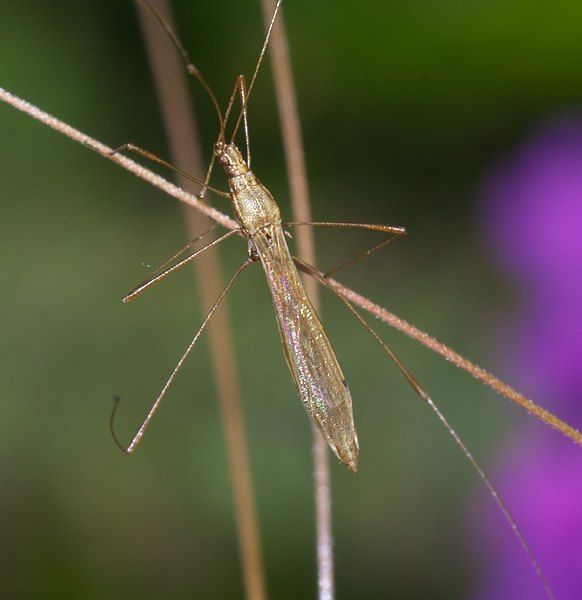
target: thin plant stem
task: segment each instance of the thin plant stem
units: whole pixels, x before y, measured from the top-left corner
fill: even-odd
[[[440,355],[460,369],[466,371],[479,381],[513,402],[548,425],[559,431],[576,443],[582,446],[582,433],[511,387],[486,370],[472,362],[437,339],[360,294],[333,279],[328,279],[329,283],[346,299],[374,316]]]
[[[0,100],[10,105],[53,129],[101,155],[105,158],[119,165],[140,178],[169,195],[194,208],[228,229],[234,229],[239,227],[236,221],[202,201],[198,196],[172,183],[124,155],[120,153],[114,153],[114,149],[67,124],[32,104],[0,87]]]
[[[304,155],[304,149],[288,43],[282,11],[281,8],[273,29],[269,48],[287,171],[293,217],[295,221],[308,222],[312,220],[308,183]],[[323,600],[333,600],[335,593],[332,516],[332,496],[329,467],[329,455],[326,442],[317,428],[312,425],[312,436],[314,475],[318,599]],[[299,257],[312,265],[316,265],[316,256],[313,232],[311,227],[301,227],[296,232],[296,244]],[[306,290],[316,310],[320,313],[319,287],[314,279],[303,277]],[[269,25],[275,6],[275,0],[261,0],[265,26]]]
[[[241,564],[246,599],[263,600],[267,597],[259,530],[239,383],[233,346],[230,320],[226,298],[208,325],[209,345],[228,456],[233,494]],[[177,165],[184,165],[191,174],[200,179],[204,178],[205,168],[183,64],[166,34],[142,3],[137,3],[138,13],[173,161]],[[194,263],[204,310],[208,311],[223,287],[223,283],[218,248],[212,248]],[[184,218],[191,238],[210,227],[210,218],[184,206]],[[167,0],[150,0],[166,21],[173,26],[171,10]],[[178,176],[179,185],[190,192],[195,192],[195,184],[183,177]]]
[[[538,405],[485,370],[479,367],[427,333],[415,327],[386,309],[331,278],[327,279],[347,300],[440,355],[459,368],[466,371],[475,378],[523,408],[528,412],[562,433],[578,444],[582,446],[582,433]],[[78,142],[83,144],[170,195],[195,208],[230,230],[238,227],[237,223],[226,215],[202,202],[195,196],[178,187],[126,157],[110,154],[111,148],[64,123],[28,102],[14,95],[0,87],[0,100],[8,104]]]

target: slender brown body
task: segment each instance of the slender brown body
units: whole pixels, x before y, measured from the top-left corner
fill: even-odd
[[[271,194],[257,179],[247,166],[236,145],[218,142],[213,150],[227,173],[234,212],[243,232],[250,242],[250,251],[256,253],[263,266],[273,301],[278,327],[285,356],[305,409],[319,429],[338,458],[353,472],[357,471],[358,444],[353,417],[351,394],[328,338],[314,308],[308,298],[288,248],[282,227],[280,211]]]

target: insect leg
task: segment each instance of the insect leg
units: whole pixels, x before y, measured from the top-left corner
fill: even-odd
[[[145,432],[148,426],[160,405],[175,377],[180,370],[197,341],[228,291],[242,271],[254,262],[250,257],[242,263],[235,272],[213,305],[190,343],[167,380],[158,396],[152,405],[148,413],[134,436],[128,446],[124,446],[119,440],[115,432],[114,425],[114,419],[120,399],[117,396],[110,418],[110,428],[113,439],[119,448],[125,453],[130,454],[134,452]]]
[[[214,223],[205,231],[198,235],[194,238],[188,242],[173,255],[166,260],[155,268],[151,275],[155,275],[164,269],[168,265],[180,256],[197,242],[204,238],[212,231],[216,228],[218,224]]]
[[[205,235],[209,230],[188,244],[172,257],[161,265],[152,275],[142,282],[122,298],[123,302],[126,303],[134,299],[149,288],[157,283],[171,273],[192,261],[208,249],[217,245],[235,233],[239,233],[239,229],[234,229],[217,238],[192,254],[166,269],[162,270],[168,263],[181,254],[193,243]]]
[[[523,534],[519,528],[501,496],[483,469],[468,448],[432,399],[408,369],[364,319],[348,300],[343,297],[315,268],[293,256],[294,262],[300,270],[313,277],[337,295],[365,329],[374,339],[388,356],[396,365],[407,381],[417,394],[432,410],[453,439],[486,487],[512,530],[527,556],[548,598],[554,600],[554,595],[541,568]]]
[[[111,154],[116,154],[125,151],[130,152],[156,163],[172,171],[201,186],[202,186],[203,191],[207,189],[222,197],[230,198],[230,194],[228,193],[208,185],[207,181],[202,181],[190,175],[184,171],[152,153],[131,143],[125,143],[112,151]],[[201,191],[200,198],[205,194]]]
[[[352,266],[356,263],[380,250],[399,237],[406,235],[405,228],[386,225],[371,224],[353,223],[327,222],[285,222],[282,226],[312,226],[336,228],[355,228],[382,232],[390,235],[389,238],[370,248],[348,261],[325,272],[324,277],[328,277]]]
[[[246,150],[247,154],[246,161],[248,167],[250,168],[251,164],[251,158],[250,141],[248,123],[247,107],[246,94],[246,84],[244,75],[239,75],[238,80],[241,104],[241,108],[243,115],[244,128],[246,145]]]

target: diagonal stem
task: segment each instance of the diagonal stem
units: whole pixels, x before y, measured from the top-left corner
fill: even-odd
[[[266,589],[256,505],[254,495],[238,375],[234,354],[230,321],[225,299],[221,310],[217,311],[208,326],[209,344],[231,474],[240,554],[246,599],[265,600]],[[187,166],[188,171],[200,179],[204,178],[205,169],[183,65],[166,35],[141,2],[137,7],[172,157],[175,164]],[[204,310],[208,311],[223,286],[218,247],[207,250],[195,264]],[[184,206],[184,218],[191,237],[209,227],[209,217]],[[149,0],[168,22],[173,22],[168,0]],[[183,177],[178,177],[179,184],[188,191],[195,191],[192,182]]]
[[[434,352],[441,355],[449,362],[472,375],[476,379],[510,400],[543,422],[564,434],[577,444],[582,445],[582,433],[511,387],[486,370],[472,362],[454,350],[427,333],[421,330],[360,294],[333,279],[327,279],[332,287],[340,293],[344,298],[413,339],[419,342]]]
[[[475,364],[425,332],[415,327],[385,308],[378,305],[355,291],[332,279],[328,279],[343,296],[357,306],[435,352],[459,368],[466,371],[478,380],[564,434],[577,444],[582,445],[582,433],[564,422],[485,370]],[[159,189],[202,212],[226,228],[232,229],[239,227],[237,223],[226,215],[202,202],[195,196],[176,186],[126,157],[110,154],[112,149],[41,110],[37,107],[0,87],[0,100],[8,104],[76,141],[89,147],[106,158],[115,162]]]
[[[307,222],[312,221],[308,184],[304,155],[304,149],[287,37],[281,10],[274,25],[270,48],[270,54],[289,184],[294,221]],[[329,456],[326,442],[317,428],[313,425],[312,432],[316,529],[318,600],[333,600],[335,593],[332,519],[332,497],[329,467]],[[311,226],[297,229],[296,238],[299,257],[312,265],[316,264],[315,244]],[[319,290],[314,280],[303,278],[306,290],[317,312],[320,312],[320,303]],[[276,4],[274,0],[261,0],[265,24],[268,28]]]
[[[115,153],[113,148],[67,124],[32,104],[0,87],[0,100],[88,148],[96,152],[105,158],[115,163],[169,195],[192,207],[227,228],[232,229],[239,227],[236,221],[202,201],[197,195],[188,192],[183,188],[172,183],[124,155]]]

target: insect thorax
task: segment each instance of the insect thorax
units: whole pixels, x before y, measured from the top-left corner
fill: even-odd
[[[249,169],[238,147],[234,144],[227,144],[223,142],[217,142],[214,147],[214,152],[220,164],[224,169],[227,175],[231,192],[231,199],[236,217],[240,224],[249,234],[253,234],[259,229],[270,224],[280,224],[281,219],[279,210],[271,194],[257,179]]]
[[[229,178],[229,184],[231,191],[231,198],[234,212],[238,221],[250,235],[267,225],[275,224],[279,225],[281,221],[280,211],[271,194],[257,179],[251,170],[244,174]]]

